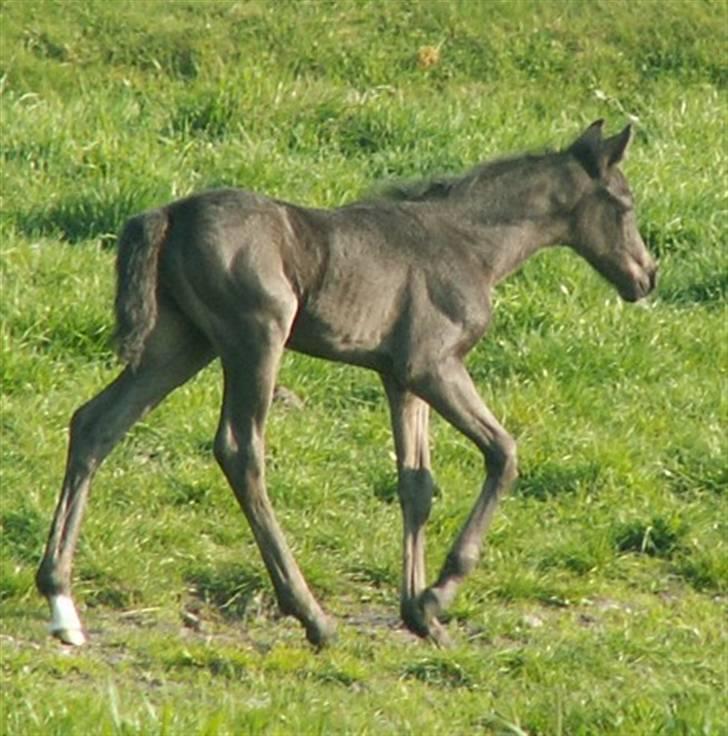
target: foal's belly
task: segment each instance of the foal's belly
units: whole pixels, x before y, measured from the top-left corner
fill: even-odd
[[[385,279],[378,279],[378,284],[359,275],[347,279],[344,274],[326,289],[305,299],[294,322],[288,345],[292,350],[328,359],[380,370],[386,369],[391,346],[391,337],[403,311],[398,290]]]
[[[382,371],[386,370],[390,362],[388,336],[382,329],[380,325],[374,324],[371,315],[351,315],[351,320],[328,320],[307,310],[302,310],[296,318],[287,343],[288,348],[304,354]]]

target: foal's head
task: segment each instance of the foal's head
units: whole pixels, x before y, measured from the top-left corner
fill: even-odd
[[[625,300],[636,301],[644,297],[652,291],[656,282],[657,268],[638,231],[632,195],[625,177],[618,167],[628,148],[632,134],[630,125],[614,137],[603,139],[601,133],[602,121],[596,121],[568,149],[587,173],[588,181],[572,215],[570,245],[593,265],[597,271],[613,284]]]

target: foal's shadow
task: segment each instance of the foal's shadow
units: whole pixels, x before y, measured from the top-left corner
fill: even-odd
[[[225,564],[209,569],[201,569],[187,576],[187,581],[194,596],[214,609],[227,619],[240,620],[261,615],[274,615],[277,610],[274,595],[266,581],[259,573],[235,564]]]

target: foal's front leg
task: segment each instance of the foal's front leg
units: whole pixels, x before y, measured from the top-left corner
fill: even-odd
[[[429,406],[415,395],[403,389],[392,378],[382,377],[389,403],[397,461],[398,481],[398,494],[403,516],[403,561],[400,600],[401,616],[408,628],[421,636],[431,636],[434,623],[429,627],[425,626],[418,609],[418,597],[425,589],[425,526],[430,514],[434,484],[431,473],[428,431],[429,425]]]
[[[436,582],[419,595],[417,608],[424,627],[436,637],[439,629],[438,617],[450,605],[461,583],[477,564],[484,536],[489,526],[499,500],[510,488],[517,475],[516,443],[483,403],[466,369],[460,360],[454,358],[442,362],[417,385],[417,392],[451,424],[474,442],[484,456],[487,473],[481,492],[467,519],[452,546]]]

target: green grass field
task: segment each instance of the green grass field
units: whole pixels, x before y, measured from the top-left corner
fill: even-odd
[[[2,359],[2,440],[0,474],[0,733],[10,735],[469,734],[728,734],[726,618],[728,578],[728,309],[726,0],[477,1],[176,2],[0,0],[0,239]],[[275,404],[267,435],[268,487],[296,555],[321,602],[340,622],[339,642],[321,654],[311,650],[294,620],[280,618],[251,534],[211,455],[221,391],[215,364],[133,429],[97,476],[76,560],[74,592],[91,639],[88,647],[69,651],[47,636],[47,610],[32,584],[63,474],[68,417],[119,370],[111,351],[114,236],[127,215],[210,185],[232,184],[312,205],[333,207],[362,195],[377,182],[455,171],[500,153],[564,145],[599,116],[616,133],[631,118],[638,132],[625,169],[635,193],[642,234],[662,264],[658,294],[640,307],[627,305],[587,265],[563,249],[539,256],[498,289],[493,326],[468,363],[486,401],[519,441],[521,480],[500,509],[480,564],[463,588],[447,624],[455,646],[441,651],[405,633],[397,619],[401,529],[388,416],[376,375],[290,354],[279,379],[305,402],[302,408]],[[428,570],[434,576],[482,481],[482,460],[469,443],[437,418],[432,429],[433,459],[439,490],[429,527]]]

